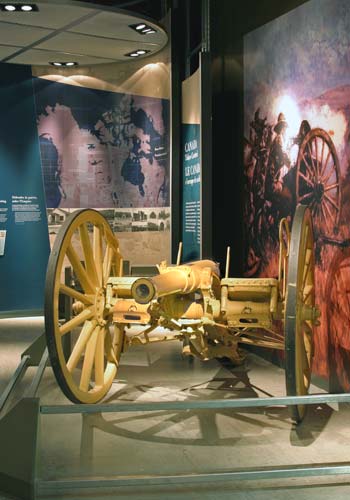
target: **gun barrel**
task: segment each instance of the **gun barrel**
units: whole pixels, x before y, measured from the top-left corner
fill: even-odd
[[[169,267],[159,275],[149,278],[140,278],[135,281],[132,286],[131,293],[136,302],[145,304],[156,298],[173,294],[189,294],[200,288],[202,280],[203,271],[206,270],[212,275],[214,274],[219,276],[219,270],[218,266],[215,262],[208,260],[202,260],[179,266]]]

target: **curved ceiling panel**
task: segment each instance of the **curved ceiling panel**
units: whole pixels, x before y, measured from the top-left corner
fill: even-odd
[[[168,38],[166,32],[159,26],[152,21],[135,16],[128,12],[82,2],[70,1],[41,0],[34,3],[38,6],[38,12],[0,12],[0,62],[39,65],[46,65],[54,61],[73,61],[79,64],[99,64],[109,62],[124,62],[131,59],[127,54],[144,50],[145,54],[138,54],[137,59],[152,55],[160,50],[167,44]],[[148,34],[143,34],[129,26],[144,23],[154,31]],[[14,4],[27,3],[15,0]]]

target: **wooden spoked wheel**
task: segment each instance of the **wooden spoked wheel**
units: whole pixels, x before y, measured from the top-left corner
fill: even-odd
[[[110,388],[116,374],[124,337],[124,329],[115,325],[113,333],[111,325],[111,311],[106,300],[107,289],[106,285],[110,276],[119,276],[122,272],[122,258],[119,251],[118,242],[105,218],[95,210],[80,210],[70,215],[62,226],[56,238],[49,260],[46,280],[45,301],[45,326],[48,349],[51,363],[57,381],[65,395],[74,403],[96,403],[104,397]],[[69,265],[72,269],[75,286],[67,285],[64,281],[65,270]],[[63,320],[59,309],[63,299],[67,302],[71,305],[69,313]]]
[[[328,133],[321,129],[316,128],[309,131],[305,136],[301,144],[299,149],[296,167],[296,203],[309,206],[311,211],[315,229],[318,235],[326,235],[331,236],[338,230],[341,208],[341,187],[340,168],[338,156],[334,145]]]
[[[291,241],[288,265],[285,310],[285,353],[286,383],[287,395],[294,396],[306,395],[310,386],[311,376],[311,366],[313,354],[313,332],[316,312],[315,305],[314,260],[314,244],[312,223],[310,210],[306,206],[298,205],[294,217],[291,234]],[[305,405],[294,405],[290,407],[293,420],[299,422],[303,419],[305,412]]]

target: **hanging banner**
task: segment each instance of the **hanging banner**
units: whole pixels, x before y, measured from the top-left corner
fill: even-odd
[[[11,64],[2,64],[0,82],[1,116],[0,125],[0,252],[0,315],[43,313],[44,287],[49,248],[45,201],[43,186],[32,82],[30,66],[18,66]]]
[[[200,190],[201,182],[200,145],[200,125],[196,124],[182,124],[183,164],[183,205],[182,209],[183,217],[183,229],[182,233],[183,247],[183,260],[184,262],[200,258],[201,226],[201,211]]]

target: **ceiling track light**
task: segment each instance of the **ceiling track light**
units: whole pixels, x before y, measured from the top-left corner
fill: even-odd
[[[12,13],[10,12],[27,12],[25,13],[32,12],[38,12],[39,10],[38,6],[36,4],[28,3],[25,4],[21,3],[22,4],[16,3],[12,3],[8,2],[10,3],[1,4],[0,7],[0,11]]]
[[[124,55],[127,57],[138,57],[142,55],[144,55],[152,51],[149,50],[139,49],[134,51],[133,51]]]
[[[157,32],[157,30],[151,26],[144,23],[137,23],[139,24],[135,24],[129,25],[130,28],[134,30],[139,34],[144,35],[153,34]]]
[[[71,67],[79,65],[77,64],[79,63],[75,62],[70,61],[66,62],[52,61],[54,62],[49,62],[49,64],[54,66],[57,67]]]

